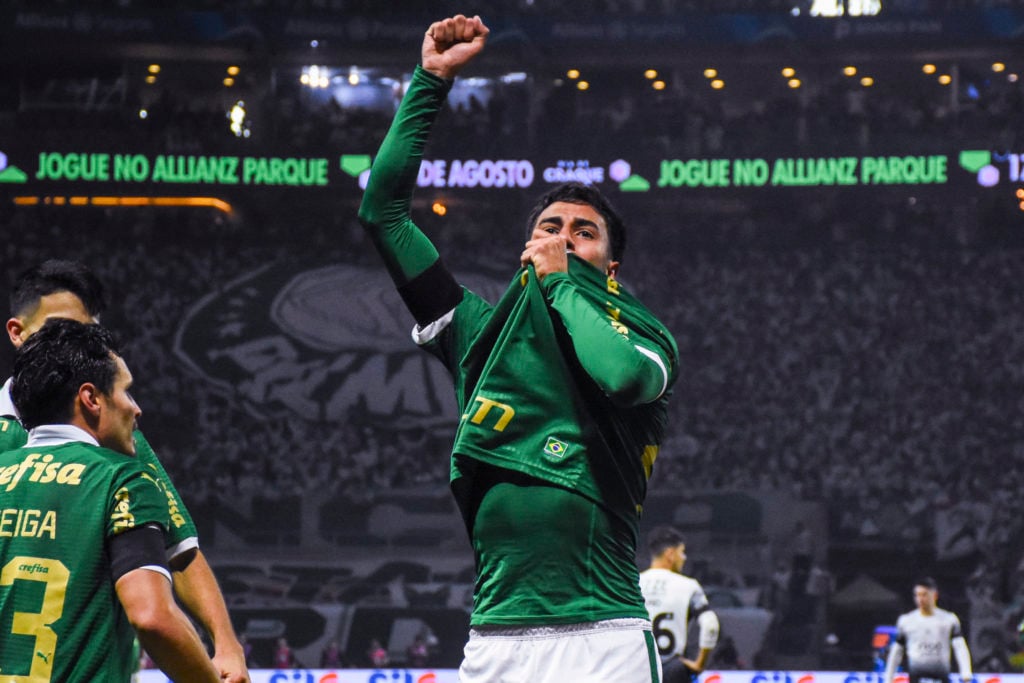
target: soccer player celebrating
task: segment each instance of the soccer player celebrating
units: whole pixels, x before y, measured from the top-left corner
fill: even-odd
[[[652,557],[650,567],[640,574],[640,585],[652,623],[663,665],[663,683],[690,683],[704,670],[710,653],[717,644],[720,626],[717,616],[710,608],[708,600],[701,585],[697,580],[682,574],[687,557],[682,535],[677,529],[661,526],[651,530],[648,535],[648,548]],[[699,651],[696,659],[691,660],[684,657],[689,625],[692,619],[697,619],[699,627]]]
[[[938,588],[933,578],[925,577],[915,583],[913,591],[917,609],[901,615],[897,621],[897,634],[888,655],[883,683],[891,683],[905,652],[907,656],[910,683],[947,683],[950,675],[951,649],[956,659],[962,681],[967,682],[973,678],[970,654],[957,615],[937,607]]]
[[[137,458],[155,474],[165,492],[171,522],[166,534],[168,562],[174,576],[174,591],[185,607],[207,631],[214,643],[214,661],[227,683],[247,683],[249,679],[244,653],[235,633],[223,598],[214,575],[199,546],[196,526],[176,489],[153,450],[140,431],[135,431],[134,436]],[[95,324],[105,309],[104,287],[95,274],[79,262],[53,259],[20,273],[10,295],[11,318],[5,324],[11,343],[18,349],[50,319],[60,318]],[[11,397],[11,379],[0,388],[0,452],[23,446],[29,436],[20,421],[19,412]]]
[[[489,31],[479,17],[456,16],[431,24],[422,42],[422,59],[374,163],[359,215],[416,323],[414,341],[439,358],[452,372],[461,419],[455,437],[451,462],[451,486],[470,535],[477,571],[470,635],[459,676],[464,683],[523,680],[534,683],[658,681],[661,669],[639,585],[635,558],[639,513],[666,422],[666,400],[677,373],[678,350],[667,329],[615,279],[626,243],[623,221],[597,189],[577,184],[558,187],[541,198],[527,221],[528,238],[508,290],[494,306],[459,285],[410,216],[411,196],[430,129],[456,74],[482,50]]]
[[[220,678],[190,621],[175,603],[164,553],[164,531],[170,522],[165,493],[135,455],[133,432],[140,410],[129,393],[132,378],[109,333],[98,326],[62,319],[50,321],[23,346],[16,359],[12,393],[25,427],[30,429],[27,446],[0,454],[0,484],[3,488],[0,543],[0,624],[9,632],[0,634],[0,668],[6,681],[128,681],[135,667],[133,626],[141,644],[172,680],[217,682]]]

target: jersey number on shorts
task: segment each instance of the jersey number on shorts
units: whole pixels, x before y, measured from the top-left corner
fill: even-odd
[[[653,634],[659,650],[659,654],[663,655],[667,655],[673,652],[676,645],[676,637],[674,633],[671,629],[662,629],[661,622],[666,619],[674,619],[674,613],[660,613],[653,619],[652,624]]]
[[[14,612],[11,630],[14,635],[34,636],[35,640],[30,671],[27,676],[3,675],[4,680],[13,683],[48,683],[51,677],[57,640],[57,634],[50,626],[61,618],[63,610],[67,585],[70,573],[64,564],[57,560],[23,556],[18,556],[7,563],[0,572],[0,586],[13,586],[17,580],[40,582],[45,584],[41,608],[38,612]]]

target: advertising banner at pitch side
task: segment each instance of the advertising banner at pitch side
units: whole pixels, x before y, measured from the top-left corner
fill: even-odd
[[[250,670],[252,683],[458,683],[458,670],[394,669],[341,669],[333,670],[313,669],[309,670],[298,669],[294,670]],[[884,675],[880,672],[788,671],[707,671],[700,676],[699,683],[884,683]],[[975,673],[973,683],[1024,683],[1024,674]],[[158,671],[145,670],[136,675],[138,683],[169,683],[168,679]],[[896,675],[893,683],[908,683],[908,677],[904,672]],[[949,683],[960,683],[959,676],[953,675]]]

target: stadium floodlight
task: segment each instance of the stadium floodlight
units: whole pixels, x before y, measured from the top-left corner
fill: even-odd
[[[327,88],[330,81],[330,72],[326,66],[311,65],[303,67],[299,82],[311,88]]]
[[[246,120],[246,111],[244,101],[239,100],[233,106],[229,113],[230,126],[229,127],[236,137],[242,137],[247,130]]]
[[[810,15],[814,17],[837,17],[848,16],[852,17],[865,16],[874,16],[880,14],[882,10],[882,0],[814,0],[809,10]]]

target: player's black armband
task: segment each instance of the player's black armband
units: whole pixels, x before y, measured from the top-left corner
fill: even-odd
[[[114,582],[127,573],[144,566],[157,566],[167,569],[164,546],[164,532],[158,525],[148,524],[124,532],[113,537],[108,541],[111,563],[111,577]]]
[[[418,325],[425,326],[437,320],[460,303],[464,294],[461,287],[440,258],[424,271],[405,284],[398,287],[398,291],[408,309],[412,314]]]

